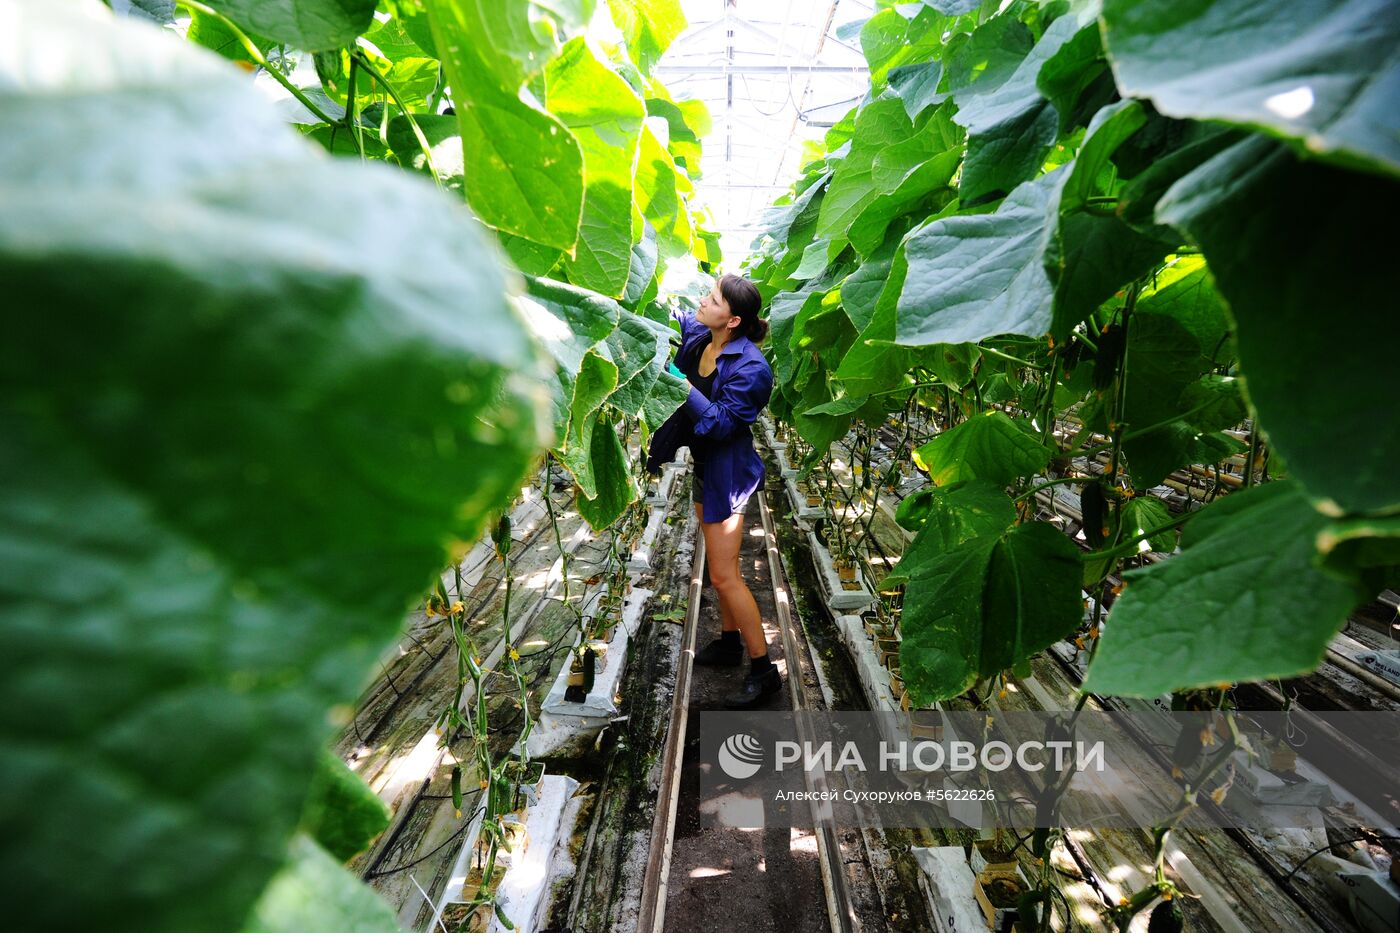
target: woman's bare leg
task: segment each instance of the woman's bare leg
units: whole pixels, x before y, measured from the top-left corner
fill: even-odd
[[[739,630],[751,658],[759,658],[767,655],[767,642],[757,605],[740,572],[739,556],[743,538],[743,516],[739,512],[720,522],[701,524],[706,546],[710,580],[719,597],[723,629],[728,631]]]
[[[720,599],[721,628],[722,632],[739,631],[738,625],[734,622],[726,602]],[[702,503],[694,503],[696,514],[703,530],[704,529]],[[707,561],[711,566],[711,578],[713,581],[713,556],[710,552],[707,537]],[[738,572],[739,553],[735,553],[735,568]]]

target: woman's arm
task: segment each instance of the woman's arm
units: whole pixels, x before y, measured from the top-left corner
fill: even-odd
[[[773,377],[766,360],[746,360],[725,380],[713,400],[708,398],[693,386],[685,405],[695,419],[695,434],[714,440],[725,439],[743,427],[755,422],[771,396]]]
[[[686,335],[688,328],[695,326],[695,312],[679,306],[670,312],[670,317],[679,324],[682,335]]]

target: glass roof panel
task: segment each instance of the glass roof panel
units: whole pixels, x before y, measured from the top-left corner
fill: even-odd
[[[868,88],[868,71],[854,29],[874,12],[871,3],[854,0],[681,0],[690,25],[670,47],[654,71],[676,99],[704,99],[713,118],[713,130],[703,141],[702,178],[697,184],[695,204],[710,210],[729,268],[745,256],[756,233],[753,224],[762,210],[797,178],[803,142],[822,139],[827,128],[860,100]]]

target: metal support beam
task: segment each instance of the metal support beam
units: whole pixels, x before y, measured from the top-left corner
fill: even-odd
[[[867,66],[813,65],[769,65],[751,64],[690,65],[679,64],[675,65],[657,65],[652,73],[662,76],[712,75],[813,74],[846,74],[856,77],[868,76],[869,71]]]

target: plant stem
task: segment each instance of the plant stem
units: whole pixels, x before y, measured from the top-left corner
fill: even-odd
[[[1016,364],[1023,367],[1040,371],[1044,371],[1046,367],[1025,360],[988,346],[979,346],[978,348],[983,354],[997,357]]]
[[[1058,485],[1080,483],[1091,481],[1094,477],[1086,476],[1084,477],[1061,477],[1048,481],[1030,489],[1014,498],[1012,502],[1019,502],[1032,496],[1042,490]]]
[[[436,115],[439,101],[440,101],[442,92],[445,87],[445,73],[441,62],[439,62],[438,69],[437,81],[427,100],[427,110],[429,114]]]
[[[338,122],[329,116],[288,79],[270,65],[263,54],[241,28],[222,14],[198,0],[183,0],[188,7],[216,19],[235,36],[255,62],[276,80],[315,116],[327,124],[333,125]]]
[[[1124,346],[1118,362],[1118,380],[1113,417],[1113,433],[1112,452],[1109,471],[1109,480],[1116,485],[1123,441],[1123,416],[1126,403],[1126,392],[1129,356],[1128,337],[1129,333],[1130,317],[1140,290],[1139,283],[1134,282],[1129,289],[1123,310],[1122,324],[1124,336]]]
[[[365,154],[361,129],[359,126],[357,102],[357,79],[358,59],[351,55],[347,91],[347,103],[344,123],[354,141],[361,159],[365,160]]]
[[[425,164],[439,188],[443,188],[443,184],[434,164],[431,147],[416,118],[397,90],[378,70],[358,48],[353,48],[350,53],[352,61],[358,61],[386,91],[408,121],[425,159]]]
[[[1191,512],[1182,514],[1171,521],[1148,530],[1108,550],[1094,553],[1093,556],[1098,559],[1130,556],[1136,552],[1136,545],[1142,541],[1178,527],[1192,517],[1195,513]]]
[[[1187,419],[1207,409],[1213,403],[1207,402],[1184,413],[1178,414],[1145,427],[1134,429],[1123,433],[1120,442],[1124,442],[1141,437],[1180,421]],[[1078,447],[1065,451],[1064,455],[1068,457],[1089,456],[1094,456],[1113,447],[1113,441],[1088,448]]]
[[[1055,391],[1061,369],[1061,357],[1057,354],[1053,359],[1046,384],[1046,394],[1045,405],[1042,416],[1044,424],[1042,432],[1042,443],[1048,447],[1053,437],[1055,420]]]
[[[1260,442],[1260,434],[1258,429],[1257,420],[1251,421],[1250,444],[1243,485],[1246,489],[1254,485],[1255,475],[1255,465],[1259,454]]]
[[[874,398],[906,391],[912,391],[922,388],[943,385],[942,381],[934,381],[909,384],[871,394],[868,398]]]

